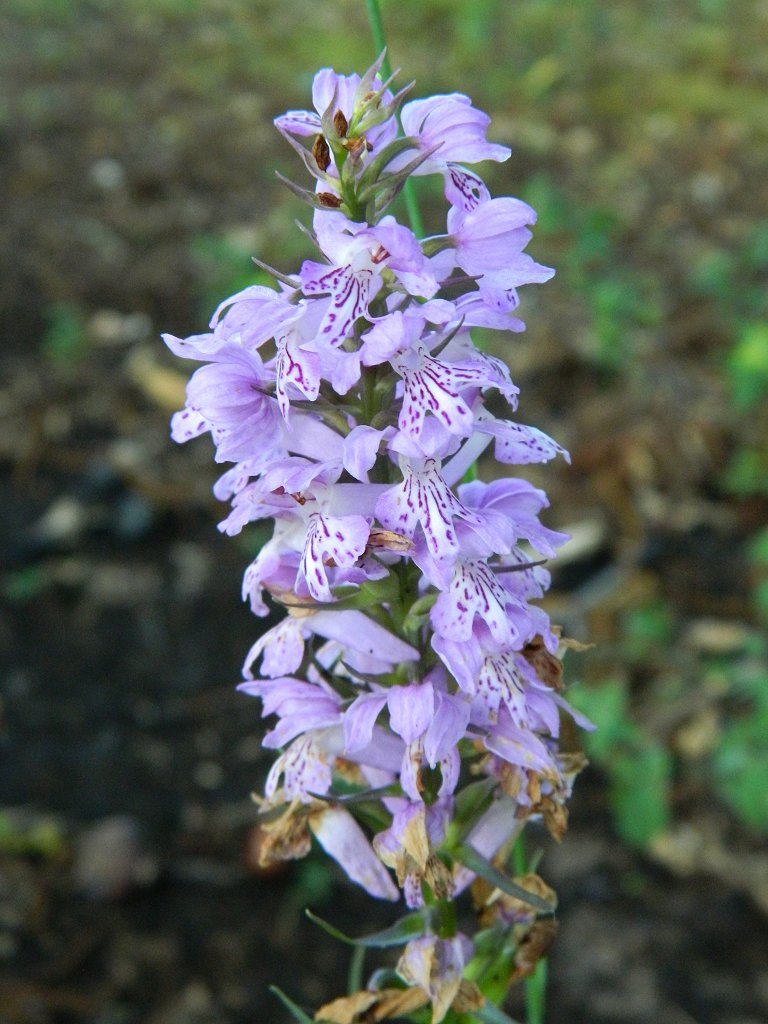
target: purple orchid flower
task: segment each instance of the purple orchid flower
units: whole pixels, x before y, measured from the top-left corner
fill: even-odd
[[[489,118],[459,92],[413,101],[402,106],[403,138],[398,138],[396,113],[404,97],[379,78],[379,61],[363,77],[320,70],[313,84],[314,111],[290,111],[275,122],[316,180],[313,191],[294,186],[314,210],[310,235],[319,252],[273,289],[254,284],[225,299],[214,312],[208,333],[164,340],[174,354],[201,363],[188,383],[185,407],[172,418],[172,436],[181,443],[209,431],[220,463],[231,463],[215,485],[215,496],[232,504],[219,529],[234,536],[252,522],[273,520],[273,534],[243,574],[243,598],[260,618],[280,604],[288,615],[257,638],[244,661],[242,692],[261,698],[263,717],[275,716],[263,744],[278,752],[264,786],[264,806],[282,812],[302,838],[286,855],[305,853],[311,832],[354,882],[378,898],[395,899],[401,890],[409,907],[422,907],[427,887],[437,895],[424,919],[473,878],[451,846],[457,807],[466,842],[487,859],[513,839],[526,819],[560,812],[571,788],[576,763],[558,750],[561,714],[589,727],[532,659],[531,650],[553,659],[560,639],[539,601],[551,579],[539,556],[552,559],[567,536],[540,521],[548,502],[544,491],[517,477],[460,482],[483,452],[508,465],[539,464],[568,453],[542,430],[512,421],[519,393],[504,362],[476,348],[470,328],[521,332],[518,288],[551,278],[552,272],[526,253],[536,212],[517,198],[493,198],[481,177],[463,165],[508,159],[509,148],[487,140]],[[457,994],[472,946],[463,935],[438,932],[409,941],[397,967],[402,979],[427,993],[436,1023],[444,1018]],[[408,175],[441,174],[449,206],[445,233],[423,240],[385,211]],[[457,799],[468,777],[480,774],[491,805]],[[372,829],[357,805],[375,801],[382,816]],[[349,800],[339,797],[341,783],[352,788]]]

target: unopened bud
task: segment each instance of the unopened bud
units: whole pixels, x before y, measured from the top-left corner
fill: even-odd
[[[318,135],[315,139],[312,148],[312,154],[320,170],[324,172],[329,166],[331,162],[331,157],[329,147],[323,135]]]
[[[345,138],[349,127],[348,122],[343,112],[338,108],[333,117],[333,125],[339,138]]]

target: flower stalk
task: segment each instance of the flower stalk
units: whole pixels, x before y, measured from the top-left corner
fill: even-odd
[[[274,522],[274,533],[245,572],[242,591],[256,617],[282,606],[285,618],[257,637],[244,662],[241,692],[259,698],[271,726],[262,742],[277,755],[259,800],[266,815],[263,862],[302,857],[314,838],[371,897],[404,903],[407,912],[384,937],[355,940],[358,947],[401,944],[396,972],[376,972],[361,989],[362,958],[354,960],[356,991],[317,1010],[316,1019],[344,1022],[422,1017],[427,1005],[433,1022],[504,1018],[500,1007],[511,984],[532,976],[553,932],[554,893],[522,862],[510,873],[507,856],[528,822],[539,822],[559,839],[567,821],[566,802],[583,759],[559,746],[561,714],[589,726],[567,703],[562,684],[560,635],[538,603],[550,583],[545,564],[567,537],[540,522],[547,496],[520,476],[467,474],[486,448],[506,467],[569,457],[551,437],[514,419],[519,394],[505,363],[474,345],[472,327],[521,332],[518,289],[553,276],[525,252],[536,212],[516,198],[494,198],[469,163],[506,160],[510,150],[486,140],[489,118],[459,92],[404,102],[406,89],[393,94],[383,55],[362,77],[320,70],[313,83],[314,110],[289,111],[274,122],[315,182],[290,185],[312,210],[310,236],[320,256],[275,277],[275,288],[253,285],[222,301],[205,333],[185,339],[163,336],[173,353],[201,364],[188,382],[186,407],[172,418],[172,437],[181,442],[210,432],[218,461],[229,465],[213,490],[231,508],[218,528],[230,536],[263,519]],[[448,207],[445,232],[426,241],[386,212],[395,196],[423,174],[440,176]],[[471,935],[460,930],[457,900],[469,891],[477,922]],[[298,1021],[308,1018],[287,996],[280,996]]]

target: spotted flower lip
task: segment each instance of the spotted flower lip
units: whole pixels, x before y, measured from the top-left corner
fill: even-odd
[[[180,443],[209,432],[218,462],[228,464],[213,492],[230,506],[218,529],[232,536],[271,520],[273,531],[243,573],[242,596],[259,619],[282,608],[285,616],[255,637],[243,665],[241,693],[259,698],[268,725],[263,745],[277,753],[264,785],[263,806],[287,829],[284,856],[304,854],[313,836],[354,882],[379,899],[403,898],[410,909],[442,904],[473,879],[450,846],[457,824],[479,856],[492,857],[532,815],[562,821],[573,773],[557,748],[561,713],[588,727],[548,679],[545,660],[557,656],[559,635],[538,603],[550,584],[547,564],[567,536],[541,521],[549,502],[544,491],[509,471],[486,481],[491,454],[506,467],[542,464],[569,453],[546,432],[517,420],[519,389],[499,349],[480,351],[471,328],[514,333],[523,330],[524,289],[553,275],[526,252],[537,214],[512,196],[495,198],[471,164],[508,159],[510,149],[487,139],[490,118],[459,91],[402,104],[403,137],[395,115],[405,98],[382,80],[379,61],[362,76],[321,69],[312,83],[313,111],[289,111],[274,122],[316,180],[310,190],[295,186],[314,211],[306,234],[316,248],[294,273],[275,272],[277,287],[253,284],[222,299],[203,334],[164,338],[172,353],[197,364],[187,386],[185,407],[172,418],[172,436]],[[472,945],[460,933],[435,935],[428,929],[408,942],[397,967],[402,979],[425,993],[437,1023],[447,1014],[460,988]],[[441,175],[448,206],[443,232],[423,240],[385,211],[409,175]],[[485,778],[487,801],[464,796],[467,778]],[[480,480],[465,477],[481,457]]]

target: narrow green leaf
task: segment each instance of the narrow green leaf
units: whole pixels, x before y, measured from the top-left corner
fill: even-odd
[[[307,909],[305,913],[307,917],[334,938],[347,944],[367,948],[385,948],[404,944],[414,938],[420,937],[426,932],[428,923],[426,912],[420,911],[407,915],[388,928],[370,935],[359,938],[353,938],[348,936]]]
[[[317,1024],[317,1022],[310,1017],[277,986],[272,985],[269,989],[284,1005],[299,1024]]]
[[[332,787],[329,793],[323,796],[318,795],[318,799],[332,800],[334,802],[348,805],[353,804],[365,803],[387,797],[396,797],[402,795],[402,790],[397,782],[386,786],[371,788],[344,791],[339,788]]]
[[[465,866],[495,887],[546,914],[554,913],[556,907],[535,894],[530,892],[496,869],[480,854],[470,846],[462,843],[453,853],[454,857]]]
[[[364,984],[363,978],[364,972],[365,948],[359,945],[354,948],[352,953],[348,973],[347,992],[350,996],[362,989]]]

